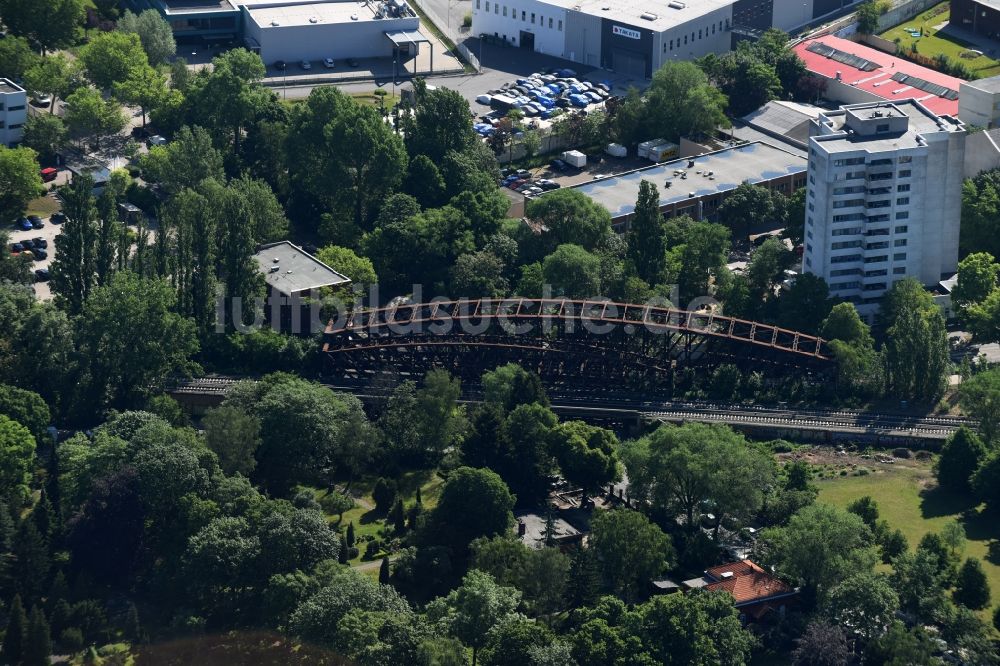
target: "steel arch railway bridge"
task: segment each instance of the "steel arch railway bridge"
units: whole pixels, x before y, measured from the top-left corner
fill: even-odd
[[[357,379],[372,377],[389,369],[418,373],[437,366],[464,377],[478,377],[483,371],[513,361],[551,380],[562,382],[606,380],[647,386],[671,384],[677,371],[728,363],[772,377],[826,373],[834,366],[824,339],[767,324],[721,316],[708,311],[689,311],[643,304],[631,304],[597,300],[509,298],[445,300],[358,310],[328,323],[322,348],[334,377]]]

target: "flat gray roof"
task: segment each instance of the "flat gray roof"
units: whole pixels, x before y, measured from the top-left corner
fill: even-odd
[[[5,93],[9,93],[24,92],[24,89],[14,83],[8,79],[0,78],[0,92]]]
[[[864,150],[871,152],[884,152],[904,148],[914,148],[922,145],[920,136],[940,132],[954,132],[962,130],[962,125],[950,121],[950,117],[936,115],[916,100],[903,100],[894,102],[877,102],[862,104],[846,105],[837,111],[824,113],[824,117],[829,121],[829,127],[839,133],[812,137],[822,149],[831,153]],[[878,135],[858,135],[844,129],[848,109],[857,113],[867,113],[871,111],[879,111],[887,117],[894,115],[905,115],[908,119],[907,132]]]
[[[523,524],[525,528],[525,534],[518,537],[524,544],[533,548],[541,548],[545,545],[544,540],[546,517],[535,513],[523,513],[518,515],[514,530],[518,530],[518,524]],[[557,542],[581,536],[581,532],[557,515],[554,519],[554,537]]]
[[[992,77],[969,81],[962,82],[961,86],[969,86],[976,89],[991,93],[996,93],[1000,92],[1000,76],[994,76]]]
[[[541,0],[542,3],[559,7],[569,11],[576,11],[618,23],[659,32],[670,29],[706,15],[717,10],[734,4],[735,0],[679,0],[672,2],[665,0],[654,4],[644,0]]]
[[[247,6],[246,10],[253,21],[263,28],[291,26],[304,26],[312,24],[349,24],[353,22],[375,20],[375,12],[372,6],[363,2],[346,1],[342,2],[325,2],[304,4],[260,7],[262,6]]]
[[[679,159],[623,174],[580,185],[575,188],[606,208],[614,219],[631,214],[634,210],[641,180],[649,180],[658,187],[661,207],[691,198],[692,192],[695,198],[730,191],[744,182],[759,183],[787,175],[806,172],[808,160],[767,143],[759,141],[702,155]],[[687,174],[686,180],[674,175],[677,170],[684,170]],[[664,187],[669,180],[671,187]],[[690,161],[695,163],[688,167]]]
[[[775,100],[767,103],[762,107],[744,116],[743,120],[752,126],[767,133],[778,136],[803,144],[808,143],[810,121],[815,118],[822,112],[822,108],[807,105]]]
[[[265,276],[266,283],[275,290],[285,295],[289,295],[323,287],[344,285],[352,282],[349,278],[339,273],[302,249],[287,241],[261,246],[255,256],[260,270]]]

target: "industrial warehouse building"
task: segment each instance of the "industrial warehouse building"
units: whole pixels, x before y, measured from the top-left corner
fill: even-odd
[[[259,54],[267,65],[276,62],[319,61],[329,57],[335,60],[350,58],[392,57],[396,54],[403,58],[415,56],[421,45],[428,41],[419,31],[419,18],[404,0],[386,0],[367,2],[354,0],[324,1],[292,0],[131,0],[135,10],[154,8],[161,12],[172,27],[175,36],[179,41],[201,43],[236,42]]]
[[[772,26],[790,30],[852,3],[842,0],[663,0],[652,2],[647,0],[473,0],[473,34],[485,36],[522,48],[609,70],[634,78],[647,78],[666,62],[692,59],[712,53],[726,53],[733,47],[734,35],[748,36]]]
[[[658,187],[660,198],[660,211],[667,217],[685,215],[700,220],[713,218],[726,196],[744,182],[759,185],[788,195],[806,183],[807,158],[762,141],[757,141],[717,151],[671,161],[575,186],[574,188],[608,210],[611,215],[613,228],[620,233],[626,231],[634,212],[641,181],[648,180]]]

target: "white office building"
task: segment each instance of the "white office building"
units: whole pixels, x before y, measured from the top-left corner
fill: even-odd
[[[23,129],[27,116],[27,96],[25,90],[8,79],[0,78],[0,144],[12,148],[22,141]]]
[[[882,298],[895,281],[911,276],[931,287],[957,269],[964,152],[966,134],[963,123],[952,117],[935,115],[915,100],[851,105],[820,114],[812,123],[809,154],[803,271],[822,276],[828,282],[832,296],[851,300],[863,316],[870,317],[877,311]]]
[[[563,58],[589,66],[607,69],[637,79],[648,78],[666,61],[688,60],[712,53],[724,53],[730,50],[734,0],[672,0],[652,5],[644,0],[473,0],[473,34],[504,40],[511,45]]]

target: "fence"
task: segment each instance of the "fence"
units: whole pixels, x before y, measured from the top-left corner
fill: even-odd
[[[457,49],[462,58],[472,67],[478,72],[482,73],[482,68],[479,60],[464,43],[457,43]]]

